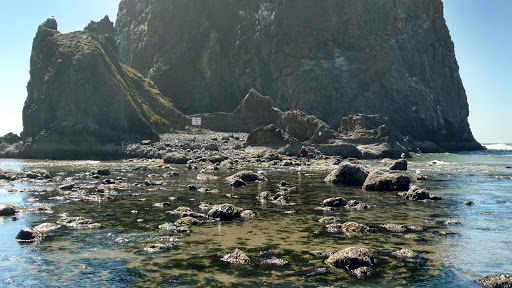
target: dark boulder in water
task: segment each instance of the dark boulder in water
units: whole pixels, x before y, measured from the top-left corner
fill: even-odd
[[[16,236],[16,241],[21,242],[35,242],[41,240],[45,237],[46,237],[46,234],[40,231],[33,228],[25,228],[20,231]]]

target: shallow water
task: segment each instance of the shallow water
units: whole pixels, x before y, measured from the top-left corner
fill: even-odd
[[[512,151],[489,150],[480,152],[449,154],[422,154],[410,159],[407,174],[413,176],[418,170],[430,179],[417,183],[430,192],[445,197],[441,201],[426,203],[406,201],[392,192],[373,192],[347,186],[325,184],[323,179],[335,167],[307,168],[300,171],[293,167],[276,169],[264,168],[268,181],[248,184],[245,188],[232,188],[223,178],[235,173],[231,171],[205,171],[222,179],[207,181],[197,180],[198,170],[188,170],[181,164],[170,168],[157,167],[157,163],[61,161],[0,160],[0,168],[28,171],[38,168],[47,169],[54,177],[58,172],[63,180],[54,182],[0,183],[0,202],[28,208],[44,205],[52,208],[53,214],[31,211],[18,215],[20,220],[12,221],[7,217],[0,217],[0,286],[11,287],[186,287],[194,286],[213,287],[313,287],[346,285],[353,287],[479,287],[473,281],[485,275],[512,272],[512,254],[510,250],[512,227],[512,169],[504,168],[512,164]],[[183,205],[201,213],[208,213],[198,208],[201,203],[216,204],[228,203],[258,212],[258,218],[220,222],[205,222],[191,228],[193,233],[185,235],[159,229],[159,225],[176,221],[180,217],[166,212]],[[337,250],[352,246],[369,248],[377,259],[372,277],[363,280],[353,279],[342,271],[324,264],[326,257],[312,255],[311,250]],[[426,231],[414,233],[395,233],[377,232],[346,237],[326,231],[324,224],[317,221],[323,216],[337,216],[342,222],[353,221],[373,227],[379,224],[391,223],[424,226]],[[96,229],[59,228],[37,244],[19,244],[14,239],[21,228],[32,227],[45,222],[55,222],[62,214],[90,218],[102,225]],[[94,195],[94,187],[104,179],[124,178],[122,186],[114,188],[113,199],[100,201],[63,197],[57,186],[71,181],[91,186],[84,191]],[[282,179],[298,188],[290,193],[294,206],[280,206],[257,200],[255,195],[264,191],[276,192]],[[339,196],[372,204],[372,209],[363,211],[339,209],[328,211],[315,210],[324,199]],[[233,265],[219,261],[220,256],[228,253],[238,247],[252,259],[250,265]],[[290,266],[269,270],[258,263],[273,256],[290,262]],[[419,256],[408,260],[392,259],[388,254],[403,247],[417,252]],[[112,175],[96,179],[89,178],[83,173],[99,167],[111,169]],[[158,242],[169,246],[167,251],[152,254],[144,251],[143,246]],[[308,277],[298,272],[317,267],[329,268],[330,274]],[[211,190],[218,189],[219,193],[203,193],[187,189],[191,184]],[[135,186],[147,179],[164,181],[162,186]],[[151,167],[151,171],[132,171],[133,167],[141,164]],[[460,225],[444,225],[445,220],[460,220]],[[170,207],[154,207],[157,202],[170,202]],[[365,161],[372,166],[382,166],[379,160]],[[177,172],[180,176],[162,177],[169,171]],[[467,200],[473,201],[475,206],[464,206]],[[225,194],[237,195],[239,199],[229,198]],[[294,209],[295,214],[283,213]],[[21,192],[7,192],[10,188]],[[116,242],[121,237],[125,242]],[[434,160],[439,164],[429,164]]]

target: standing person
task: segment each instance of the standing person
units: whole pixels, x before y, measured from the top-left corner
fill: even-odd
[[[300,151],[299,155],[301,158],[303,164],[306,164],[306,158],[309,162],[309,156],[307,151],[305,147],[303,145]]]

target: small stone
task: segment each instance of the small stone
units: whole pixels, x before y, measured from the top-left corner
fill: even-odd
[[[250,262],[250,258],[243,252],[237,248],[236,249],[232,251],[232,252],[223,256],[220,260],[226,262],[228,262],[234,264],[249,264]]]
[[[409,249],[400,249],[402,250],[395,251],[391,253],[391,256],[397,258],[412,258],[416,256],[416,253],[413,251]]]

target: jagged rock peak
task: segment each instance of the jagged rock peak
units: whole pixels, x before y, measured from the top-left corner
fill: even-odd
[[[115,36],[115,31],[114,24],[109,18],[107,14],[105,17],[98,22],[92,21],[83,29],[93,33],[96,35],[104,35]]]
[[[38,31],[44,28],[46,28],[52,30],[58,30],[58,27],[56,19],[52,17],[53,18],[48,18],[46,21],[39,25],[38,30]]]

